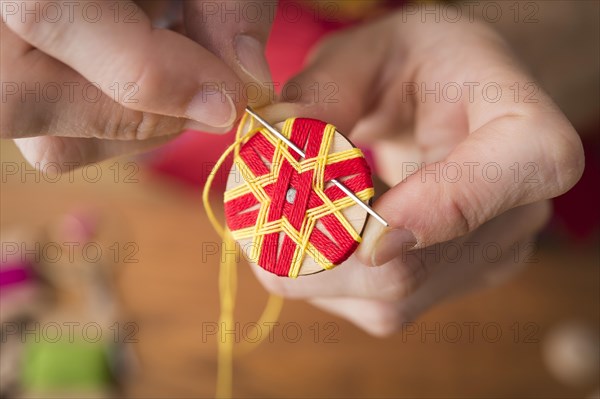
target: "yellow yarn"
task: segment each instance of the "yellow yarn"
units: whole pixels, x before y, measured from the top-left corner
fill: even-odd
[[[226,259],[221,259],[221,264],[219,276],[219,284],[220,302],[221,308],[219,322],[219,328],[228,331],[235,331],[234,314],[235,300],[237,288],[237,274],[235,257],[230,256],[235,249],[235,243],[230,234],[226,234],[223,241],[223,245],[224,251],[222,251],[221,257],[225,256]],[[229,339],[229,334],[226,334],[224,340],[222,334],[219,340],[218,355],[217,387],[216,394],[216,398],[230,398],[232,394],[232,375],[233,367],[232,363],[233,351],[233,340]]]
[[[242,136],[242,130],[248,116],[244,115],[239,126],[234,143],[227,148],[216,163],[207,179],[202,196],[204,207],[211,224],[223,240],[220,263],[219,281],[220,311],[219,326],[230,331],[234,331],[234,312],[237,287],[237,273],[235,256],[231,255],[237,250],[236,243],[230,232],[224,228],[218,220],[210,204],[210,189],[218,171],[229,154],[238,155],[240,144],[256,132],[252,128],[254,121],[250,120],[249,134]],[[225,334],[224,339],[218,339],[218,360],[216,398],[232,398],[233,364],[234,343],[229,334]],[[259,341],[241,345],[242,352],[246,353],[253,349],[269,335],[274,322],[278,319],[283,303],[283,298],[271,294],[257,325],[268,325],[267,334],[261,334]]]
[[[234,142],[224,152],[216,163],[207,179],[203,192],[203,203],[210,222],[223,240],[219,280],[220,299],[221,309],[219,326],[234,332],[234,312],[237,282],[237,271],[234,253],[237,249],[236,240],[251,238],[253,243],[250,255],[251,259],[258,259],[264,235],[283,231],[297,244],[288,277],[297,277],[306,254],[310,255],[323,269],[329,269],[335,266],[308,241],[309,234],[319,219],[327,215],[333,214],[356,241],[361,242],[361,237],[340,211],[354,205],[353,198],[345,197],[332,201],[324,192],[323,171],[328,164],[363,156],[362,152],[356,148],[330,154],[330,150],[336,130],[334,126],[326,125],[323,142],[317,157],[306,159],[296,160],[287,149],[287,145],[275,137],[263,127],[255,123],[246,113],[240,122]],[[284,159],[300,173],[314,169],[316,177],[312,188],[324,203],[320,206],[307,210],[305,218],[299,232],[285,218],[267,223],[268,197],[264,189],[278,173]],[[224,200],[228,201],[251,192],[261,203],[255,226],[231,232],[220,223],[212,209],[209,199],[210,188],[218,171],[226,159],[232,152],[234,157],[234,163],[243,176],[246,183],[224,193]],[[257,178],[239,156],[240,147],[255,134],[262,134],[275,148],[271,174]],[[220,398],[232,397],[232,364],[234,345],[229,333],[219,340],[217,385],[216,396]],[[280,313],[284,301],[281,297],[271,295],[257,324],[259,326],[268,325],[267,334],[260,334],[258,342],[240,344],[241,353],[246,353],[253,349],[268,336]],[[375,193],[372,187],[356,193],[357,198],[367,202]],[[294,121],[292,117],[284,123],[282,134],[289,138]],[[242,134],[247,125],[247,133]]]
[[[258,259],[261,252],[265,235],[283,232],[296,244],[288,277],[294,278],[298,276],[307,253],[322,269],[331,269],[335,266],[309,242],[310,235],[319,219],[332,214],[357,242],[361,242],[361,237],[341,211],[356,204],[351,197],[345,197],[332,201],[325,193],[324,171],[326,166],[340,161],[363,157],[361,150],[354,148],[330,154],[336,131],[333,125],[327,124],[323,133],[322,144],[316,157],[298,160],[289,152],[287,144],[275,137],[266,129],[260,126],[256,128],[250,125],[249,133],[242,137],[240,133],[244,125],[244,120],[241,121],[236,142],[244,142],[255,134],[260,134],[274,146],[274,154],[271,163],[272,169],[270,173],[257,177],[236,152],[234,156],[235,166],[244,178],[246,184],[241,185],[225,192],[223,200],[228,201],[250,193],[259,200],[260,206],[255,225],[231,232],[235,240],[252,239],[250,259]],[[285,217],[272,221],[267,221],[270,203],[270,199],[265,189],[279,173],[284,160],[299,173],[314,170],[313,192],[323,201],[322,205],[308,210],[299,230],[295,229]],[[285,122],[280,132],[289,139],[296,118],[289,118]],[[368,188],[356,193],[357,197],[366,203],[374,194],[373,188]]]

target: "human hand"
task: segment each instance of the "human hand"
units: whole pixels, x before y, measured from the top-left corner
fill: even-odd
[[[386,229],[370,218],[363,234],[363,242],[353,257],[333,270],[292,280],[276,277],[254,266],[259,279],[271,292],[291,298],[303,298],[322,308],[345,318],[376,336],[389,334],[445,298],[506,278],[525,264],[532,249],[532,239],[549,217],[549,198],[563,194],[577,182],[583,171],[583,152],[579,138],[568,121],[547,95],[530,83],[531,79],[513,58],[503,40],[487,26],[479,23],[422,23],[420,19],[399,13],[380,21],[335,35],[324,42],[312,56],[306,69],[288,83],[302,89],[288,91],[301,94],[295,101],[268,106],[260,112],[271,121],[283,120],[290,115],[321,119],[335,125],[357,144],[366,144],[372,149],[380,177],[391,188],[374,203],[374,207],[391,225]],[[334,99],[314,96],[315,90],[333,82],[339,91]],[[409,176],[409,169],[417,165],[422,166],[420,170]],[[463,90],[457,99],[457,86]]]
[[[162,143],[187,128],[217,133],[227,132],[246,105],[244,85],[252,83],[261,93],[254,97],[253,106],[267,103],[267,85],[271,78],[263,52],[274,13],[261,4],[255,6],[265,8],[252,20],[228,16],[219,9],[226,2],[196,0],[183,2],[183,24],[186,35],[153,27],[151,15],[156,19],[163,18],[175,2],[89,1],[66,2],[12,1],[2,0],[0,9],[2,105],[0,116],[0,137],[14,139],[28,161],[41,168],[47,162],[71,163],[79,166],[123,153],[136,152]],[[241,1],[226,1],[228,9],[238,6]]]

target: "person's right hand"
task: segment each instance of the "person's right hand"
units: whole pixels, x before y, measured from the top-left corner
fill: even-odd
[[[229,131],[248,102],[245,93],[252,89],[262,91],[253,105],[264,105],[266,85],[271,78],[264,56],[264,46],[272,23],[273,10],[264,6],[256,19],[248,20],[241,15],[223,12],[224,8],[241,10],[241,1],[211,2],[196,0],[183,2],[183,22],[186,35],[153,27],[151,17],[139,7],[149,5],[167,12],[172,2],[135,3],[131,1],[81,1],[73,2],[13,1],[1,0],[1,56],[2,105],[0,115],[0,137],[14,139],[28,161],[39,168],[49,162],[71,162],[79,166],[124,153],[140,151],[163,142],[187,128],[217,133]]]
[[[532,261],[533,238],[550,217],[549,199],[567,192],[581,177],[584,167],[584,152],[579,137],[563,113],[541,89],[531,94],[532,79],[523,69],[501,37],[489,26],[480,21],[438,22],[422,19],[420,13],[408,14],[400,11],[362,26],[337,33],[324,40],[313,52],[305,69],[283,86],[283,101],[261,109],[261,115],[268,121],[282,121],[290,116],[315,118],[333,124],[353,142],[371,148],[379,178],[390,187],[372,206],[390,224],[387,229],[370,217],[362,234],[362,241],[354,255],[333,270],[293,279],[278,277],[257,266],[253,268],[263,285],[273,293],[290,298],[306,300],[325,310],[344,318],[374,335],[388,335],[404,327],[432,306],[472,290],[501,282]],[[441,87],[461,90],[445,92]],[[517,95],[510,88],[522,88]],[[485,92],[485,86],[497,89]]]

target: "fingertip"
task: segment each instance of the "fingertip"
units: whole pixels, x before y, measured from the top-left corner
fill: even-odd
[[[362,263],[368,266],[381,266],[391,261],[395,258],[408,252],[417,247],[418,241],[414,232],[404,226],[395,223],[391,225],[385,226],[372,218],[369,218],[362,235],[362,242],[357,251],[356,256]],[[379,211],[385,219],[389,221],[393,220],[389,212],[383,212],[380,208]]]
[[[237,112],[236,107],[231,97],[227,94],[219,90],[213,90],[203,89],[192,98],[188,105],[185,116],[194,121],[216,128],[225,128],[232,126],[237,117]]]
[[[362,241],[355,254],[358,260],[364,265],[372,267],[377,265],[373,262],[373,250],[378,240],[385,232],[388,228],[369,218],[362,234]]]
[[[417,240],[411,231],[403,228],[386,228],[378,238],[373,247],[370,255],[371,263],[375,266],[380,266],[390,261],[396,257],[414,248],[417,244]]]

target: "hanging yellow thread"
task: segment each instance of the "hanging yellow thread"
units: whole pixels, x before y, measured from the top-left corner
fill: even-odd
[[[219,276],[220,311],[219,328],[226,331],[234,331],[234,314],[235,300],[237,289],[237,273],[235,257],[230,256],[235,247],[235,242],[231,237],[231,235],[226,233],[223,242],[223,249],[221,262]],[[219,338],[218,355],[217,385],[216,398],[230,398],[232,395],[232,382],[233,366],[232,362],[234,341],[230,339],[228,333],[223,340],[223,335]]]
[[[211,224],[223,240],[220,263],[219,280],[220,311],[219,326],[230,331],[234,330],[234,314],[237,285],[237,270],[236,257],[231,255],[237,249],[235,241],[228,230],[224,228],[218,220],[210,204],[210,189],[218,171],[228,156],[234,151],[234,157],[238,155],[241,143],[246,140],[258,131],[254,126],[254,119],[250,120],[249,129],[247,135],[241,135],[247,120],[247,115],[244,115],[239,125],[234,143],[229,146],[217,161],[207,179],[202,196],[204,207]],[[233,377],[233,363],[234,343],[227,333],[224,338],[218,340],[218,361],[216,398],[228,398],[232,397]],[[243,352],[247,353],[254,348],[270,334],[270,330],[279,316],[283,303],[283,298],[271,294],[257,325],[268,325],[268,334],[260,334],[260,339],[256,342],[242,346]]]

